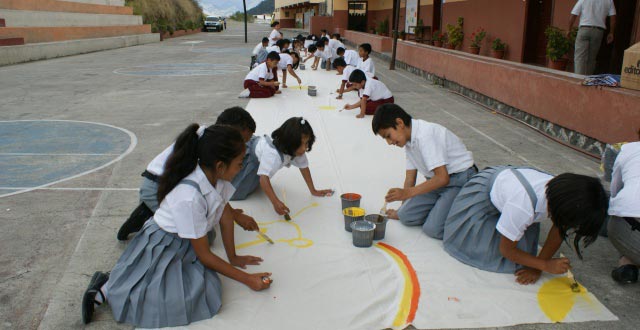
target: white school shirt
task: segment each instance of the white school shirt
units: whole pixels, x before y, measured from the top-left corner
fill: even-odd
[[[343,70],[342,81],[348,82],[349,80],[349,78],[352,72],[357,69],[355,66],[347,65]],[[368,72],[364,72],[366,77],[367,77],[367,81],[371,80],[375,80],[374,79],[372,74]]]
[[[178,184],[163,200],[153,217],[160,228],[167,232],[177,234],[180,238],[195,239],[205,236],[219,222],[225,207],[235,190],[229,181],[217,180],[215,188],[211,185],[201,167],[197,166],[195,170],[185,178],[198,184],[200,191],[188,184]]]
[[[252,55],[256,56],[262,49],[267,49],[264,47],[263,46],[261,41],[260,43],[258,43],[254,49],[253,48]]]
[[[627,143],[623,145],[615,161],[612,174],[611,188],[611,196],[608,213],[611,215],[621,217],[629,217],[640,218],[640,142]]]
[[[318,49],[314,54],[314,56],[322,59],[326,60],[330,58],[330,52],[328,57],[328,53],[325,51],[329,48],[325,46],[325,50],[323,51],[322,51]]]
[[[337,49],[341,47],[344,48],[345,48],[343,43],[341,41],[334,39],[330,39],[328,45],[331,50],[332,54],[332,59],[338,58],[339,57],[337,54]]]
[[[272,45],[274,46],[269,46],[264,49],[269,53],[274,51],[279,54],[281,51],[280,47],[276,45]]]
[[[272,71],[268,69],[266,62],[262,63],[250,71],[245,78],[245,80],[252,80],[257,82],[261,79],[264,79],[265,81],[269,80],[274,79]]]
[[[284,167],[289,167],[292,165],[302,169],[308,167],[308,160],[306,156],[306,153],[301,156],[293,158],[289,155],[283,155],[284,161],[282,160],[278,151],[267,141],[266,137],[261,136],[255,147],[255,152],[260,164],[257,173],[258,176],[265,175],[271,178],[281,169]]]
[[[345,62],[349,65],[356,67],[360,61],[360,60],[359,56],[357,52],[353,50],[345,50],[344,57]]]
[[[285,53],[281,53],[280,55],[279,53],[280,59],[280,60],[278,63],[278,69],[281,70],[286,70],[288,65],[292,65],[293,67],[293,59],[291,55]]]
[[[579,0],[572,9],[571,14],[573,15],[580,16],[580,21],[579,26],[594,26],[606,29],[606,20],[607,16],[612,16],[616,15],[616,12],[613,0]]]
[[[365,72],[369,72],[373,75],[375,76],[375,66],[372,58],[370,57],[365,61],[364,61],[360,58],[358,63],[357,68],[360,69]]]
[[[279,39],[280,35],[279,31],[275,29],[273,29],[269,36],[269,46],[271,46],[275,44],[278,39]]]
[[[315,43],[315,40],[305,40],[304,43],[304,48],[308,48],[310,46]]]
[[[360,97],[367,96],[370,101],[375,101],[387,99],[393,96],[391,92],[384,83],[374,79],[367,77],[367,79],[364,88],[359,90]]]
[[[503,236],[512,241],[519,241],[523,236],[528,227],[534,223],[539,222],[547,217],[547,210],[546,185],[553,177],[553,176],[531,169],[517,169],[531,185],[537,197],[537,203],[534,211],[531,200],[526,189],[511,170],[507,169],[498,174],[491,190],[490,195],[491,202],[501,213],[496,228]]]
[[[146,169],[149,172],[157,176],[161,176],[163,174],[165,165],[167,160],[173,151],[174,146],[175,142],[165,149],[152,160],[148,165]]]
[[[433,169],[444,165],[450,175],[464,171],[473,166],[474,162],[472,152],[468,151],[466,147],[460,139],[453,133],[443,126],[421,120],[411,119],[411,140],[405,145],[406,161],[406,166],[407,170],[412,170],[417,169],[420,174],[428,178],[434,177]]]

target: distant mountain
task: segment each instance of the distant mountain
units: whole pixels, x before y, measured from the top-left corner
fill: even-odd
[[[248,15],[253,15],[270,14],[274,12],[275,6],[275,0],[264,0],[256,6],[248,10],[247,11]]]
[[[229,16],[238,11],[243,12],[243,0],[198,0],[202,7],[205,14],[215,16]],[[263,0],[246,0],[247,10],[255,7],[260,4]]]

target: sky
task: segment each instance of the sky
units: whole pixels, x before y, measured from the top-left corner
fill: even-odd
[[[202,6],[206,14],[217,16],[228,16],[238,11],[243,11],[243,0],[198,0]],[[247,10],[251,9],[261,2],[261,0],[246,0]]]

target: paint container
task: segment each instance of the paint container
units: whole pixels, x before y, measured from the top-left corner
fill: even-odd
[[[386,224],[388,219],[386,215],[374,214],[369,214],[365,216],[364,220],[368,221],[376,225],[376,226],[373,239],[375,240],[379,240],[384,239],[385,235],[386,228]]]
[[[373,242],[374,233],[376,225],[368,221],[354,221],[351,225],[353,241],[353,245],[357,247],[371,247]]]
[[[359,207],[360,205],[361,195],[354,193],[346,193],[341,195],[342,207],[341,209],[343,210],[350,207]]]
[[[308,95],[311,96],[315,96],[317,95],[317,91],[316,86],[308,86]]]
[[[300,63],[299,67],[301,71],[302,70],[305,70],[305,64],[304,63]]]
[[[355,221],[359,221],[364,220],[365,212],[365,210],[361,208],[357,207],[348,207],[350,208],[345,208],[343,211],[345,226],[345,230],[349,232],[351,232],[351,223]]]

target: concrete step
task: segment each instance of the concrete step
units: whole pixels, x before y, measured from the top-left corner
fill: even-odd
[[[124,6],[125,2],[125,0],[64,0],[64,1],[81,3],[96,4],[106,5],[115,6]]]
[[[58,42],[30,44],[19,46],[0,47],[0,66],[47,59],[93,52],[146,44],[160,41],[159,34],[152,34],[147,34],[132,35],[104,38],[100,38],[76,40],[71,40]]]
[[[134,10],[130,7],[120,6],[112,6],[100,4],[93,4],[54,0],[0,0],[0,9],[22,10],[33,11],[45,11],[83,13],[106,14],[132,15]]]
[[[151,25],[134,25],[132,26],[110,26],[88,27],[8,27],[0,28],[0,38],[16,38],[14,37],[24,38],[25,43],[30,44],[34,43],[55,42],[69,40],[100,38],[145,34],[151,33]]]
[[[130,25],[138,25],[142,24],[142,16],[126,15],[100,14],[76,13],[55,12],[47,11],[26,11],[20,10],[0,9],[0,17],[4,18],[7,27],[59,27],[82,26],[107,26]]]
[[[24,45],[24,39],[22,38],[6,38],[4,39],[0,39],[0,46],[9,46]]]

